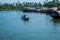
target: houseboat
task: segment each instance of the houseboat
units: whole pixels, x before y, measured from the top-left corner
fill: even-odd
[[[23,12],[36,12],[36,8],[24,7],[23,10]]]
[[[56,19],[60,19],[60,12],[59,8],[55,9],[51,9],[47,10],[47,12],[51,17]]]
[[[46,13],[47,8],[33,8],[25,7],[24,9],[23,7],[23,12],[35,12]]]

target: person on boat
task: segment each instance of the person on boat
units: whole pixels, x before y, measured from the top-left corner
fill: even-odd
[[[30,18],[25,15],[23,15],[22,18],[24,20],[30,20],[28,19]]]
[[[26,15],[24,15],[23,14],[22,19],[26,18]]]

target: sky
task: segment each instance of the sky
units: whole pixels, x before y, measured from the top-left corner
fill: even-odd
[[[25,1],[26,2],[35,2],[39,3],[40,1],[42,3],[46,0],[0,0],[1,3],[11,3],[20,1],[21,3]],[[52,0],[48,0],[50,1]]]

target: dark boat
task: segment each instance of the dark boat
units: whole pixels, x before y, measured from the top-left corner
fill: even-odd
[[[27,18],[22,18],[22,20],[30,21],[29,20],[28,16]]]
[[[25,7],[24,9],[23,7],[23,12],[35,12],[46,13],[47,9],[48,8],[33,8]]]
[[[51,14],[49,14],[52,18],[59,19],[60,19],[60,16],[58,12],[56,11],[52,11]]]
[[[55,19],[60,19],[60,16],[58,15],[56,15],[52,14],[54,15],[51,14],[49,15]]]
[[[51,9],[50,8],[47,12],[52,18],[56,19],[60,19],[60,6],[59,6],[55,9],[57,10]]]
[[[30,8],[26,7],[28,8],[23,8],[23,12],[36,12],[36,8]]]
[[[29,17],[26,17],[26,15],[24,15],[20,18],[25,21],[29,21]]]
[[[51,16],[52,18],[56,19],[60,19],[60,15],[59,15],[58,11],[56,11],[52,9],[48,9],[47,12],[47,14]]]
[[[40,8],[33,8],[25,7],[27,8],[23,8],[23,12],[39,12],[44,13],[46,11],[44,9]]]
[[[58,13],[52,9],[47,9],[46,13],[49,14],[53,14]]]

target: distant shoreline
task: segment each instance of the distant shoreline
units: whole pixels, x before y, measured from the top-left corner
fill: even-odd
[[[5,9],[3,9],[1,10],[0,8],[0,11],[22,11],[22,9],[19,10],[15,10],[11,9],[12,10],[8,9],[9,10]]]

